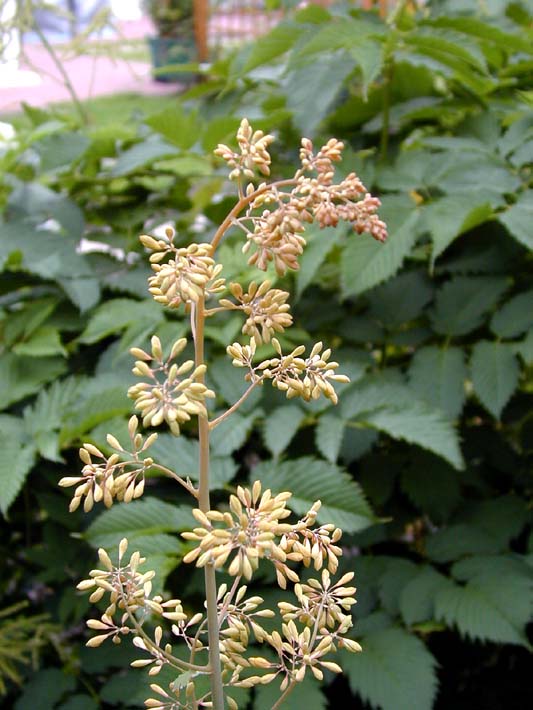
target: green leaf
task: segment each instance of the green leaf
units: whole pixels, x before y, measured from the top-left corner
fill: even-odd
[[[529,332],[523,340],[515,345],[515,350],[520,356],[526,365],[530,365],[533,361],[533,329],[529,331]]]
[[[477,578],[490,577],[499,577],[500,579],[510,577],[520,578],[524,581],[533,584],[533,569],[527,564],[527,560],[520,555],[490,555],[470,557],[455,563],[452,567],[452,574],[455,579],[459,581],[469,581]]]
[[[250,481],[261,480],[263,488],[271,488],[275,494],[289,489],[293,494],[287,505],[298,515],[304,515],[316,500],[322,500],[322,506],[318,515],[318,520],[324,523],[328,522],[340,527],[346,532],[356,532],[373,524],[376,520],[360,487],[350,476],[339,467],[311,457],[305,457],[280,463],[270,462],[263,462],[251,470]]]
[[[325,710],[328,706],[327,701],[321,690],[321,683],[311,677],[309,673],[303,681],[296,684],[295,688],[284,702],[282,703],[284,710],[300,710],[304,708],[307,710]],[[273,682],[265,686],[261,685],[257,687],[254,704],[254,710],[263,710],[266,708],[272,708],[281,695],[278,683]]]
[[[436,662],[421,640],[399,628],[388,628],[367,634],[361,642],[363,653],[350,655],[343,653],[342,664],[349,681],[351,689],[372,706],[384,710],[431,710],[437,689]]]
[[[27,476],[35,462],[35,449],[33,445],[24,445],[21,440],[21,436],[17,437],[4,431],[0,431],[0,448],[2,455],[0,462],[0,510],[5,517],[10,506],[17,496]]]
[[[156,462],[165,466],[184,478],[189,477],[194,481],[198,481],[199,461],[199,448],[198,441],[187,438],[183,436],[175,437],[170,434],[163,433],[159,435],[157,440],[150,449],[150,454]],[[210,462],[210,484],[213,489],[222,488],[237,474],[237,465],[231,457],[214,455]]]
[[[307,244],[299,261],[299,269],[296,274],[297,298],[300,298],[303,292],[312,281],[329,253],[338,242],[343,232],[341,228],[328,227],[321,230],[315,223],[306,229],[305,236]]]
[[[97,278],[88,276],[69,278],[68,276],[63,278],[58,278],[58,282],[61,286],[69,298],[79,309],[83,313],[97,304],[100,299],[100,284]]]
[[[58,706],[56,706],[58,710],[98,710],[98,705],[95,699],[87,695],[76,694],[69,697],[67,701]]]
[[[427,279],[418,271],[409,271],[400,274],[386,283],[375,288],[368,296],[370,303],[369,315],[391,330],[418,317],[432,296],[433,291]]]
[[[425,24],[435,27],[452,29],[459,33],[463,33],[484,41],[490,42],[506,52],[512,52],[519,51],[531,54],[531,48],[530,44],[525,37],[518,33],[505,32],[492,24],[477,18],[461,15],[460,17],[448,16],[443,16],[433,20],[426,21]]]
[[[319,419],[318,424],[315,430],[315,442],[318,449],[325,458],[332,463],[336,462],[339,456],[344,435],[346,423],[345,421],[333,414],[324,414]]]
[[[52,710],[64,695],[68,692],[74,690],[76,683],[74,676],[63,672],[59,669],[55,668],[47,668],[34,673],[25,681],[23,693],[18,699],[13,706],[14,710],[31,710],[38,707],[41,710]]]
[[[397,371],[383,371],[378,375],[369,375],[349,387],[340,402],[340,412],[343,419],[358,418],[365,413],[372,412],[377,409],[390,406],[397,407],[408,406],[413,400],[412,392],[404,383],[401,374]]]
[[[485,58],[478,45],[475,41],[469,41],[465,36],[450,29],[446,30],[433,26],[421,23],[412,34],[405,37],[406,43],[422,53],[429,50],[429,56],[442,57],[441,62],[448,64],[453,68],[463,63],[465,70],[476,71],[484,73],[486,69]],[[445,56],[449,54],[450,60]]]
[[[345,464],[349,464],[359,459],[369,452],[378,439],[378,432],[370,429],[347,427],[345,429],[340,452],[341,459]]]
[[[67,356],[67,352],[62,344],[58,329],[45,325],[34,331],[28,339],[15,345],[12,350],[19,355],[34,357],[43,357],[57,355]]]
[[[488,200],[495,206],[500,206],[502,202],[502,195],[506,193],[513,193],[520,188],[521,182],[519,178],[504,161],[492,155],[480,155],[479,151],[473,150],[462,150],[436,154],[431,184],[443,191],[450,194],[469,194],[474,204],[479,205]]]
[[[399,614],[399,596],[403,588],[413,577],[417,571],[417,565],[413,562],[409,560],[401,558],[386,558],[382,557],[386,562],[386,568],[379,578],[379,597],[383,607],[390,615],[395,616]]]
[[[498,643],[508,643],[529,646],[524,627],[531,619],[532,610],[533,586],[531,581],[517,576],[506,576],[504,581],[498,574],[475,577],[464,586],[450,583],[437,591],[435,599],[435,616],[450,625],[456,627],[462,635],[472,639],[488,640]]]
[[[112,175],[116,177],[126,175],[135,171],[159,159],[169,157],[178,153],[180,151],[173,145],[163,140],[156,135],[145,140],[141,143],[135,145],[124,152],[119,156],[111,172]]]
[[[464,354],[461,348],[454,347],[442,348],[435,346],[428,346],[418,350],[411,361],[409,372],[409,380],[411,386],[420,399],[445,412],[453,420],[460,415],[465,399],[465,383],[467,376]]]
[[[27,340],[49,317],[57,307],[58,303],[56,300],[48,299],[40,299],[26,304],[3,320],[3,341],[7,346],[11,346],[19,340]]]
[[[516,295],[504,304],[493,316],[491,320],[490,327],[493,333],[501,338],[513,338],[520,335],[530,328],[533,324],[533,289]]]
[[[417,27],[417,32],[406,37],[405,41],[413,53],[406,51],[398,53],[397,59],[414,63],[416,67],[421,63],[436,72],[441,72],[446,76],[450,76],[461,83],[471,91],[477,94],[487,93],[494,86],[494,82],[489,79],[476,56],[461,47],[457,42],[451,42],[434,35],[423,36]]]
[[[402,473],[401,482],[402,489],[419,510],[428,515],[431,520],[439,524],[447,520],[452,512],[457,508],[461,500],[460,487],[460,479],[457,471],[445,463],[442,459],[438,459],[431,455],[422,453],[415,457],[411,457]]]
[[[413,402],[407,406],[396,409],[379,409],[361,418],[369,425],[397,439],[401,439],[417,445],[442,457],[458,469],[462,469],[464,464],[459,445],[458,436],[452,425],[438,410],[434,410],[419,403]]]
[[[90,145],[90,139],[81,133],[77,133],[64,131],[49,135],[34,143],[32,147],[39,154],[41,161],[41,169],[46,172],[62,167],[68,168],[80,158]]]
[[[214,360],[209,366],[207,374],[208,378],[212,378],[215,384],[215,392],[222,397],[227,404],[232,405],[238,400],[250,385],[244,379],[245,371],[241,368],[232,367],[230,360],[226,357],[222,357]],[[256,388],[243,403],[240,408],[240,412],[247,413],[256,408],[261,397],[262,393],[260,388]]]
[[[157,113],[151,115],[143,121],[157,133],[182,149],[186,150],[192,147],[198,139],[200,124],[200,119],[197,112],[185,113],[179,104],[174,104]]]
[[[499,215],[499,220],[507,229],[511,235],[528,249],[533,249],[533,190],[527,190],[521,194],[515,204],[511,206],[508,210]]]
[[[511,345],[497,342],[480,341],[474,346],[470,363],[474,388],[477,395],[481,402],[495,418],[499,419],[501,413],[517,386],[520,373],[519,365]]]
[[[513,495],[508,495],[479,502],[456,517],[457,522],[441,529],[436,532],[427,540],[426,549],[429,557],[438,562],[448,562],[469,554],[482,555],[498,553],[506,550],[511,539],[519,535],[527,521],[527,514],[523,501]]]
[[[73,283],[80,279],[92,281],[94,275],[88,260],[81,254],[77,253],[78,241],[74,239],[68,238],[64,235],[40,229],[21,221],[13,221],[2,226],[2,242],[0,242],[0,264],[8,255],[19,254],[21,258],[21,268],[44,279],[57,280],[65,289],[72,301],[77,304],[77,293],[71,294],[68,289]]]
[[[86,397],[78,399],[73,405],[68,417],[65,417],[60,434],[60,441],[64,445],[86,434],[100,423],[118,416],[130,414],[132,407],[132,401],[128,399],[126,389],[122,384],[116,384],[112,376],[102,376],[99,382],[94,380],[86,391]],[[90,387],[100,384],[99,390],[92,395]]]
[[[60,376],[66,369],[64,358],[36,358],[25,356],[18,356],[13,353],[4,353],[0,358],[0,402],[5,407],[26,397],[38,391],[46,383]]]
[[[267,34],[255,40],[243,68],[238,74],[246,74],[251,70],[280,56],[289,50],[304,30],[295,23],[284,23],[275,27]]]
[[[376,80],[383,68],[384,64],[384,48],[382,44],[369,38],[353,43],[348,49],[350,56],[356,60],[357,64],[361,71],[362,81],[362,95],[365,100],[367,99],[368,91],[369,86]]]
[[[493,277],[485,276],[471,277],[457,276],[444,284],[438,292],[432,317],[433,326],[438,333],[451,336],[457,336],[464,335],[479,327],[483,323],[485,314],[496,304],[508,287],[508,280],[504,277]]]
[[[456,195],[448,195],[426,205],[423,209],[423,218],[425,226],[430,233],[433,244],[431,263],[432,268],[436,260],[457,237],[478,225],[488,221],[492,214],[491,204],[484,202],[477,204],[472,200],[472,195]]]
[[[84,213],[76,203],[64,195],[49,188],[38,182],[31,182],[18,182],[9,196],[8,202],[9,212],[13,220],[9,225],[22,231],[24,225],[30,226],[26,220],[28,216],[32,225],[44,223],[51,218],[59,223],[61,235],[69,246],[78,245],[77,241],[82,237],[85,227]]]
[[[419,570],[415,576],[404,586],[400,593],[399,606],[402,617],[405,623],[409,626],[434,619],[434,598],[437,590],[448,583],[448,579],[429,566]]]
[[[417,226],[419,214],[412,210],[398,229],[390,229],[388,239],[385,244],[378,242],[368,235],[352,235],[348,241],[344,250],[341,262],[341,276],[342,292],[344,298],[357,295],[381,283],[397,273],[414,245],[418,235]]]
[[[55,382],[48,388],[40,391],[37,397],[31,406],[27,406],[23,411],[24,421],[27,431],[32,435],[41,455],[45,458],[55,461],[61,460],[59,454],[59,440],[58,433],[63,421],[67,418],[72,405],[80,396],[80,391],[83,382],[82,378],[70,377],[64,380]]]
[[[140,325],[144,324],[148,325],[152,324],[154,329],[164,318],[163,309],[151,299],[143,301],[123,298],[124,299],[110,299],[96,309],[79,339],[81,343],[93,344],[111,335],[118,333],[132,324]]]
[[[141,500],[135,500],[128,504],[119,504],[99,514],[88,527],[84,536],[91,545],[96,548],[103,546],[111,547],[117,544],[122,537],[127,537],[133,545],[136,538],[159,535],[163,533],[181,532],[195,525],[189,506],[178,506],[167,503],[158,499],[144,496]],[[179,540],[175,538],[177,547]]]
[[[321,56],[318,62],[308,63],[290,72],[284,84],[284,90],[287,100],[287,106],[293,113],[293,121],[302,134],[311,138],[315,135],[318,127],[343,85],[346,78],[351,72],[355,65],[355,60],[343,51],[337,51]],[[320,102],[315,101],[319,94]]]
[[[275,458],[284,452],[296,433],[305,415],[301,408],[295,404],[287,404],[276,408],[267,414],[263,426],[263,436],[265,445]]]
[[[257,411],[247,416],[243,416],[235,411],[229,418],[218,425],[213,431],[210,437],[210,441],[214,454],[218,456],[228,456],[244,444],[253,426],[254,421],[258,415]]]

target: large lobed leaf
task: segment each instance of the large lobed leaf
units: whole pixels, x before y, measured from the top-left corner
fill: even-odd
[[[263,462],[251,470],[250,481],[260,480],[264,488],[270,488],[274,494],[287,490],[292,492],[292,497],[288,502],[288,506],[299,515],[305,514],[316,500],[321,500],[322,504],[318,517],[320,522],[333,524],[340,527],[346,532],[356,532],[370,526],[377,521],[359,485],[345,472],[338,466],[310,457],[303,457],[278,464],[268,461]]]
[[[363,653],[352,655],[343,654],[342,664],[352,689],[373,707],[385,710],[431,710],[437,689],[436,662],[421,640],[401,629],[393,627],[376,631],[365,636],[361,641]]]

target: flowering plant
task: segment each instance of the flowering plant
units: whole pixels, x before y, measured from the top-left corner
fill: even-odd
[[[61,479],[60,486],[75,486],[70,509],[91,510],[95,503],[128,502],[143,495],[146,471],[154,469],[180,483],[195,499],[194,516],[199,526],[182,536],[193,544],[183,560],[205,570],[205,612],[185,613],[181,599],[166,600],[152,593],[153,572],[138,569],[145,560],[136,551],[127,559],[128,540],[121,540],[116,564],[104,549],[99,550],[101,569],[95,569],[77,588],[91,593],[90,601],[96,603],[107,595],[107,607],[101,618],[88,620],[88,627],[98,632],[87,644],[95,647],[109,639],[118,644],[129,634],[142,656],[131,664],[136,667],[148,666],[151,677],[170,665],[179,677],[166,688],[152,684],[154,696],[145,701],[148,708],[237,708],[231,689],[279,681],[281,695],[273,707],[277,708],[308,672],[321,681],[324,668],[337,673],[342,669],[330,657],[339,647],[360,652],[359,644],[346,636],[352,625],[350,609],[355,602],[352,571],[332,581],[339,565],[341,529],[317,522],[320,500],[300,519],[290,522],[289,491],[273,494],[256,480],[250,488],[238,486],[224,510],[211,510],[209,478],[209,433],[234,412],[255,388],[268,381],[289,398],[316,399],[322,395],[336,404],[335,384],[349,381],[320,341],[306,357],[304,345],[284,353],[277,336],[292,324],[287,292],[271,287],[271,282],[227,285],[213,256],[225,233],[233,227],[244,232],[249,263],[264,271],[272,261],[278,275],[298,268],[298,259],[305,246],[305,224],[315,221],[323,228],[347,220],[357,233],[367,232],[380,242],[386,239],[386,227],[377,214],[380,200],[371,196],[353,172],[336,184],[334,164],[340,160],[344,144],[332,138],[316,154],[310,140],[302,139],[299,168],[292,178],[257,184],[257,177],[270,175],[272,136],[253,129],[244,118],[237,133],[238,151],[220,144],[214,153],[228,163],[231,179],[237,182],[238,200],[215,233],[212,242],[175,247],[175,232],[168,228],[164,239],[142,234],[140,240],[149,253],[153,271],[149,289],[156,301],[171,309],[184,307],[190,318],[195,360],[179,360],[187,341],[180,337],[165,356],[159,337],[152,336],[150,353],[138,347],[130,351],[136,359],[133,373],[142,380],[128,390],[142,418],[142,428],[167,425],[175,436],[193,417],[197,417],[200,449],[199,486],[180,476],[146,454],[158,434],[143,435],[137,416],[130,418],[128,447],[109,434],[107,440],[114,453],[108,456],[88,442],[79,451],[84,466],[80,475]],[[239,400],[214,419],[210,417],[206,402],[216,394],[205,385],[204,330],[206,319],[225,311],[242,311],[246,319],[241,332],[250,338],[246,344],[232,343],[226,348],[234,366],[244,369],[249,386]],[[262,559],[273,565],[279,587],[293,591],[292,600],[278,603],[281,630],[265,630],[262,619],[277,616],[273,610],[264,608],[261,596],[247,596],[247,586]],[[170,625],[169,638],[182,641],[188,650],[188,661],[175,653],[162,624]],[[265,342],[271,344],[276,356],[257,362],[257,347]],[[300,564],[318,573],[302,584],[295,567]],[[233,579],[232,585],[217,585],[216,573],[223,568]],[[210,691],[201,690],[196,680],[207,675],[210,679]],[[230,294],[211,306],[207,303],[228,290]],[[146,627],[159,618],[151,634]]]

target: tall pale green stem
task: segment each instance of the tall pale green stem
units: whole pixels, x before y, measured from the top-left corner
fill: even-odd
[[[209,663],[211,670],[211,685],[213,710],[224,710],[224,699],[219,646],[219,625],[217,609],[217,591],[214,565],[209,563],[204,567],[209,650]],[[199,417],[199,487],[198,496],[200,509],[204,512],[210,510],[209,461],[209,424],[206,417]],[[205,301],[202,297],[196,305],[194,341],[195,349],[195,361],[196,367],[204,363],[204,341]],[[197,380],[203,382],[203,376]]]

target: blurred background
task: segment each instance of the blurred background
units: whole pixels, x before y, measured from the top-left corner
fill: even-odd
[[[182,600],[189,613],[201,608],[201,577],[181,562],[189,547],[178,534],[193,524],[185,495],[152,472],[141,500],[69,514],[69,494],[56,483],[81,471],[78,449],[84,441],[106,449],[106,432],[125,440],[132,403],[125,394],[132,381],[130,346],[145,347],[155,332],[165,346],[188,333],[188,319],[179,311],[162,310],[147,294],[148,263],[137,236],[176,227],[179,246],[209,239],[235,202],[235,187],[212,152],[219,142],[231,144],[243,115],[256,127],[274,134],[272,173],[276,178],[294,174],[301,135],[319,145],[334,135],[346,144],[340,175],[354,171],[381,201],[390,236],[385,246],[347,229],[309,229],[299,271],[280,278],[270,269],[265,277],[290,293],[294,326],[279,337],[285,349],[322,340],[330,345],[352,384],[339,386],[340,404],[289,402],[277,391],[261,389],[213,437],[214,503],[223,507],[235,485],[259,478],[275,491],[292,489],[296,513],[320,497],[326,520],[344,528],[342,571],[354,570],[357,590],[353,636],[365,649],[361,655],[338,654],[345,674],[318,682],[307,678],[287,700],[287,710],[340,708],[395,710],[521,710],[532,705],[531,664],[533,581],[532,483],[533,465],[533,3],[529,0],[429,0],[308,2],[208,0],[47,2],[0,0],[0,631],[0,705],[13,710],[85,710],[142,707],[151,681],[143,670],[128,667],[138,655],[129,643],[89,650],[85,620],[98,613],[74,587],[95,565],[98,546],[113,552],[125,534],[157,573],[156,588]],[[225,354],[226,345],[242,337],[240,316],[226,312],[206,328],[210,386],[218,392],[213,410],[221,412],[239,398],[246,385]],[[198,454],[193,423],[177,440],[162,428],[152,457],[182,475],[195,475]],[[227,280],[246,284],[262,276],[243,258],[241,234],[230,232],[217,254]],[[267,710],[277,698],[274,687],[234,693],[241,709]],[[273,609],[280,597],[267,566],[253,587]],[[161,685],[174,679],[164,670],[156,681]]]

